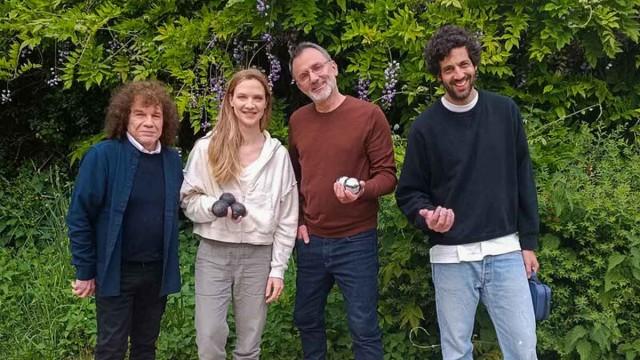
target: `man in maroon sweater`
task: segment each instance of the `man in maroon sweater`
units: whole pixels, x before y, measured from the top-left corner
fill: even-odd
[[[299,109],[291,116],[289,126],[289,150],[300,188],[300,220],[296,245],[297,265],[297,288],[294,321],[301,334],[304,359],[324,359],[326,355],[326,338],[324,320],[324,309],[329,291],[336,282],[345,297],[348,323],[352,338],[355,359],[383,359],[381,335],[377,320],[377,221],[378,197],[392,192],[396,184],[396,171],[389,125],[379,106],[339,93],[336,81],[338,73],[337,66],[325,49],[316,44],[305,42],[297,46],[291,57],[291,71],[298,88],[314,102]],[[335,180],[343,176],[360,179],[360,191],[353,193]]]

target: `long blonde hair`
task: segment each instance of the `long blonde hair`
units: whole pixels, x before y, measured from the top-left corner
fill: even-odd
[[[231,100],[237,86],[243,81],[252,79],[260,82],[264,89],[265,93],[265,109],[262,117],[260,120],[260,130],[263,131],[268,127],[271,116],[272,106],[272,99],[271,92],[266,77],[259,71],[255,69],[247,69],[236,72],[233,76],[229,84],[223,99],[223,104],[218,116],[217,122],[213,130],[214,134],[208,149],[209,161],[212,175],[219,184],[223,184],[232,180],[238,176],[241,170],[239,158],[239,149],[244,140],[239,128],[237,119],[231,105]]]

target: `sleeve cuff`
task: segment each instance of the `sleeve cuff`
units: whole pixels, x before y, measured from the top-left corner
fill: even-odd
[[[94,267],[88,266],[77,266],[76,269],[76,279],[79,280],[90,280],[95,278],[96,276],[96,272]]]
[[[366,200],[377,199],[378,197],[377,191],[376,191],[375,187],[375,183],[366,183],[361,198]]]
[[[416,227],[420,230],[424,231],[425,232],[429,232],[429,230],[427,227],[425,219],[419,214],[417,214],[415,218],[414,225]]]
[[[284,279],[284,270],[282,267],[278,267],[276,268],[272,268],[270,272],[269,277],[273,277],[277,278]]]
[[[522,235],[524,234],[519,234],[519,239],[520,245],[522,250],[537,250],[538,246],[538,243],[537,234],[530,234]]]
[[[212,210],[213,204],[218,200],[214,197],[211,196],[207,196],[202,200],[202,204],[206,210],[206,218],[212,222],[214,222],[218,219],[213,212],[213,208]]]

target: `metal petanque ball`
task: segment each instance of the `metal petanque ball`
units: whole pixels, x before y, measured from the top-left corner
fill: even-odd
[[[243,217],[247,215],[247,211],[245,206],[241,203],[235,202],[235,203],[231,205],[232,213],[232,217],[233,219],[237,219],[239,217]]]
[[[222,200],[217,200],[213,205],[211,210],[216,217],[223,217],[227,216],[229,206],[230,206],[226,201]]]
[[[229,193],[223,193],[220,197],[219,199],[223,201],[227,202],[227,204],[231,205],[236,202],[236,200],[233,194]]]
[[[360,192],[360,184],[358,179],[352,177],[347,179],[346,179],[343,185],[344,185],[345,189],[349,191],[354,194],[356,194]]]

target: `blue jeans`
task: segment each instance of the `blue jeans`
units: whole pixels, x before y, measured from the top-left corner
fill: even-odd
[[[297,287],[294,320],[301,336],[304,359],[309,360],[325,359],[327,351],[324,314],[327,297],[335,281],[342,292],[346,306],[348,324],[352,339],[355,360],[372,360],[383,359],[381,332],[377,320],[377,302],[378,298],[377,285],[378,262],[377,231],[374,229],[343,238],[327,238],[311,235],[309,245],[300,240],[296,240],[297,268]]]
[[[479,299],[483,302],[494,325],[501,350],[505,360],[515,359],[522,360],[536,359],[536,327],[531,297],[521,252],[516,251],[496,256],[488,256],[480,261],[451,264],[432,264],[432,274],[436,295],[436,307],[441,339],[442,352],[444,360],[463,359],[472,359],[473,347],[471,341],[476,311]]]

